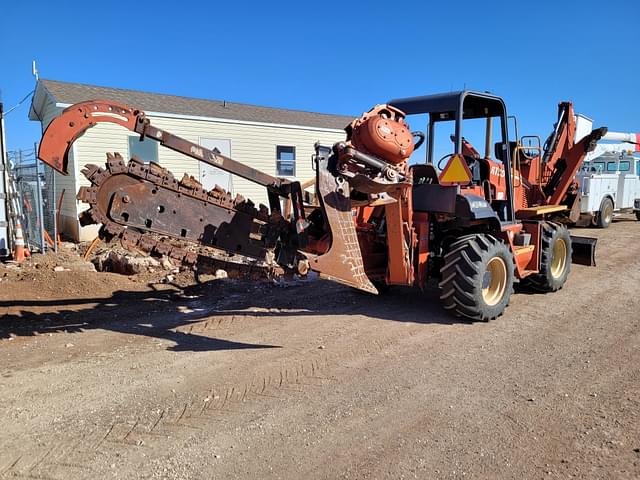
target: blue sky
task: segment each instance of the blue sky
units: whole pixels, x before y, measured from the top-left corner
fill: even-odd
[[[0,11],[0,88],[6,111],[34,87],[30,61],[35,58],[42,78],[315,111],[356,115],[387,99],[468,88],[489,91],[505,97],[510,113],[518,116],[521,133],[548,135],[560,100],[574,100],[576,110],[595,119],[595,126],[606,125],[617,131],[640,131],[639,32],[640,4],[637,0],[583,1],[413,1],[205,2],[185,1],[117,2],[56,1],[5,2]],[[6,117],[8,149],[30,148],[40,135],[38,124],[27,120],[28,102]]]

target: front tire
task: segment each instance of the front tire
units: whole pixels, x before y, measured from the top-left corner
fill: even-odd
[[[637,220],[640,221],[640,210],[638,210],[634,212]]]
[[[610,198],[603,198],[599,211],[596,215],[595,222],[597,227],[602,228],[608,228],[612,222],[613,216],[614,205]]]
[[[459,316],[473,320],[488,321],[496,318],[502,314],[509,303],[510,297],[513,292],[514,274],[514,265],[512,253],[504,243],[491,235],[476,234],[462,237],[452,244],[448,252],[444,257],[444,264],[441,270],[440,297],[444,308]]]
[[[530,275],[523,280],[523,284],[541,292],[553,292],[562,288],[566,281],[570,271],[572,254],[572,247],[570,235],[565,225],[549,222],[542,222],[541,227],[541,257],[539,273]]]

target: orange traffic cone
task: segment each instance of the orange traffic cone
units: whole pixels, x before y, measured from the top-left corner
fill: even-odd
[[[13,260],[21,264],[25,259],[25,258],[30,256],[30,253],[28,249],[25,245],[23,233],[21,223],[20,220],[16,220],[15,249],[13,256]]]

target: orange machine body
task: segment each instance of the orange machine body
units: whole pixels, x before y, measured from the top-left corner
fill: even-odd
[[[352,122],[346,129],[351,142],[356,149],[385,159],[388,163],[397,164],[405,162],[414,151],[414,141],[409,127],[404,120],[404,113],[390,105],[378,105]]]

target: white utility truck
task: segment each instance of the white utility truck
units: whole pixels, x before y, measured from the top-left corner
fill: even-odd
[[[580,186],[581,200],[580,204],[581,214],[579,224],[586,225],[590,224],[603,228],[609,227],[615,213],[628,213],[633,212],[640,221],[640,134],[630,133],[608,132],[602,140],[619,142],[613,144],[599,143],[593,152],[588,153],[582,168],[576,177]]]

